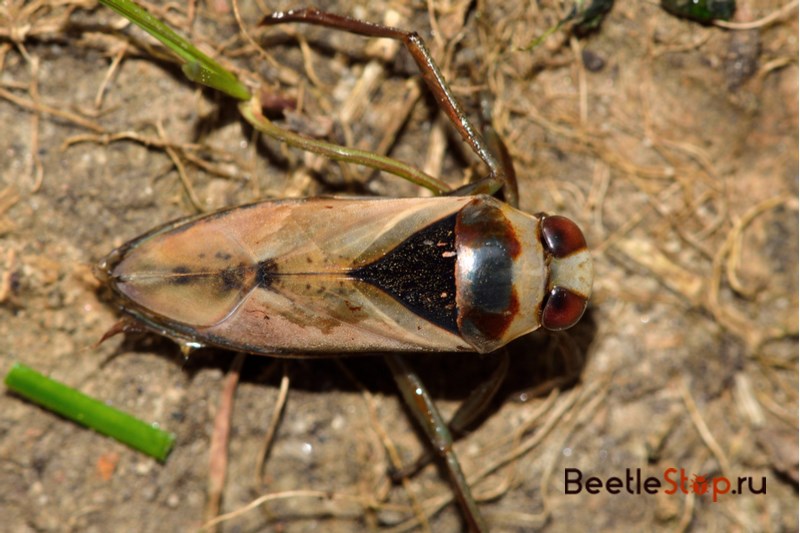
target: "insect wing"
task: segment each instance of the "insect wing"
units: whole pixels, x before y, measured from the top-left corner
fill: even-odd
[[[316,199],[262,202],[166,226],[119,248],[102,265],[113,289],[122,297],[124,309],[152,328],[178,338],[257,353],[302,353],[306,352],[428,350],[449,351],[470,349],[457,333],[413,309],[412,305],[374,279],[384,275],[374,265],[423,229],[449,218],[468,201],[465,197],[387,200]],[[438,254],[441,243],[423,239]]]

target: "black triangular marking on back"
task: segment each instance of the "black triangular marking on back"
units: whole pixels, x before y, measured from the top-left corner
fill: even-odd
[[[351,271],[349,276],[371,284],[381,289],[419,316],[453,333],[458,334],[456,298],[455,268],[456,262],[455,233],[456,213],[436,222],[413,234],[384,256],[369,264]]]

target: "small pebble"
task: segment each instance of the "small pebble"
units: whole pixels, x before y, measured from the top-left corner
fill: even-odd
[[[583,64],[587,71],[592,72],[598,72],[604,68],[606,63],[604,59],[596,53],[586,49],[581,52]]]

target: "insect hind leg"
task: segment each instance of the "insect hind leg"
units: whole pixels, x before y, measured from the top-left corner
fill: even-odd
[[[509,356],[507,350],[503,349],[498,354],[498,364],[491,376],[470,392],[469,396],[463,401],[448,423],[447,426],[452,436],[457,440],[467,432],[467,428],[486,413],[491,402],[496,396],[507,375],[509,366]],[[412,477],[431,462],[435,458],[429,448],[419,456],[415,461],[400,469],[391,472],[392,479],[396,482],[404,478]]]
[[[489,531],[475,501],[452,446],[453,440],[449,429],[421,380],[408,366],[403,358],[398,355],[387,355],[385,359],[392,372],[393,376],[408,407],[412,414],[426,434],[435,451],[443,460],[452,483],[456,497],[462,509],[469,531],[474,532]]]
[[[497,144],[493,139],[488,143],[466,115],[457,99],[447,84],[424,41],[417,33],[325,12],[312,8],[277,12],[264,17],[259,24],[263,26],[292,22],[305,23],[327,27],[369,37],[388,38],[397,40],[403,43],[415,61],[424,80],[439,104],[463,139],[489,168],[489,178],[495,180],[493,187],[509,189],[505,196],[509,203],[516,206],[516,181],[513,175],[513,168],[502,143]],[[512,169],[512,174],[507,176],[508,168]],[[495,155],[501,156],[500,163]]]

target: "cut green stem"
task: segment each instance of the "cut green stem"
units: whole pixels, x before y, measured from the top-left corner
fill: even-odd
[[[118,410],[61,383],[51,379],[20,363],[15,363],[5,378],[5,384],[11,391],[51,411],[117,440],[162,462],[166,459],[175,441],[175,435],[162,430],[128,414]]]

